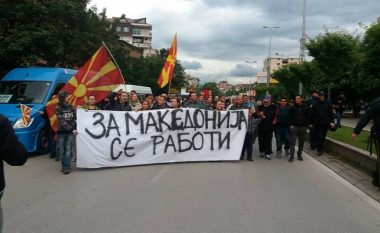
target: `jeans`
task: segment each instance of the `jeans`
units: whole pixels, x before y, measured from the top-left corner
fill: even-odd
[[[253,145],[252,146],[253,142],[253,134],[249,134],[247,133],[244,140],[243,148],[241,153],[241,157],[239,158],[243,159],[244,158],[244,154],[247,149],[247,159],[252,159]]]
[[[290,131],[288,127],[276,127],[274,131],[276,140],[277,152],[282,151],[282,145],[284,144],[286,150],[290,148]]]
[[[73,134],[71,133],[60,133],[62,134],[58,134],[58,143],[59,155],[61,160],[62,168],[65,169],[70,169],[71,164],[72,150],[72,146]]]
[[[77,156],[77,148],[76,144],[77,145],[76,141],[77,139],[76,135],[73,136],[72,145],[72,159],[76,160]]]
[[[298,138],[298,148],[297,155],[301,157],[306,137],[307,126],[293,126],[295,127],[291,128],[291,135],[290,152],[290,156],[293,157],[294,157],[295,151],[295,146],[297,138]]]
[[[341,116],[342,114],[340,112],[336,111],[336,123],[337,127],[339,127],[340,129],[341,125]]]

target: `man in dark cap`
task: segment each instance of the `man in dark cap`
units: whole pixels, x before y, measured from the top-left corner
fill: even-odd
[[[324,144],[327,132],[330,127],[333,128],[335,127],[333,109],[331,102],[325,99],[325,94],[324,92],[320,92],[318,93],[319,99],[311,108],[311,115],[312,127],[314,128],[316,136],[316,145],[318,152],[318,156],[322,155],[324,151]]]
[[[62,168],[61,171],[64,174],[69,174],[71,170],[72,148],[73,135],[77,134],[76,127],[76,113],[74,107],[70,105],[67,101],[68,95],[66,91],[60,91],[58,94],[59,102],[57,105],[55,112],[58,120],[58,127],[57,131],[58,137],[58,141],[59,155],[61,159]]]
[[[272,140],[274,129],[274,121],[276,112],[276,108],[273,104],[272,106],[271,98],[270,96],[266,96],[263,101],[263,105],[259,106],[258,108],[259,114],[262,120],[261,121],[258,126],[258,133],[259,145],[260,157],[264,158],[264,157],[269,160],[271,160],[272,148]]]

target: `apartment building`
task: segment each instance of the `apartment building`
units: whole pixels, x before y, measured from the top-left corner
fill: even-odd
[[[199,85],[200,83],[200,79],[195,77],[193,77],[190,75],[189,74],[185,74],[185,80],[187,83],[187,87],[190,88],[196,89]]]
[[[133,19],[124,17],[120,17],[122,18],[114,17],[110,20],[113,24],[115,26],[116,32],[119,37],[119,39],[141,50],[144,57],[158,54],[158,50],[152,48],[151,43],[152,45],[152,25],[147,23],[146,18]]]
[[[300,58],[298,57],[271,57],[270,59],[266,58],[264,61],[264,66],[263,71],[267,72],[269,69],[271,74],[272,73],[276,70],[290,64],[296,64],[300,63]],[[269,64],[269,68],[268,66]]]

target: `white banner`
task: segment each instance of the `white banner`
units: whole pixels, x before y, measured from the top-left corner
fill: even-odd
[[[176,110],[170,109],[135,112],[105,111],[86,111],[82,109],[77,109],[77,167],[86,168],[113,167],[118,166],[195,161],[239,160],[246,132],[248,111],[224,111],[218,112],[194,109],[180,109]]]

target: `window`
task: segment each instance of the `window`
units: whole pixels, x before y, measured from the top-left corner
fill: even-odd
[[[129,27],[123,27],[123,32],[129,32]]]
[[[133,34],[140,35],[141,32],[139,28],[133,28]]]
[[[119,26],[117,26],[116,29],[117,32],[120,32],[121,31],[121,27]]]
[[[4,81],[0,83],[0,98],[5,100],[0,103],[16,104],[20,103],[25,104],[38,104],[43,102],[50,88],[50,82],[36,81]]]

